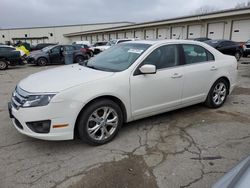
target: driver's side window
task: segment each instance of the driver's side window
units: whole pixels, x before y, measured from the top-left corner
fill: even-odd
[[[179,65],[179,59],[178,46],[174,44],[175,45],[167,45],[160,47],[156,49],[143,61],[143,65],[146,64],[148,64],[155,65],[158,70],[161,69],[172,67]]]
[[[51,51],[51,53],[55,54],[60,53],[61,47],[60,46],[53,48]]]

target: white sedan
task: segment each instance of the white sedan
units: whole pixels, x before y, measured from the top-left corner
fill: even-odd
[[[224,55],[215,49],[203,43],[192,41],[170,40],[162,41],[135,41],[119,44],[109,49],[88,61],[81,64],[69,65],[33,74],[20,82],[13,93],[9,108],[10,116],[16,129],[23,134],[33,137],[46,140],[66,140],[73,139],[76,132],[86,142],[97,145],[109,142],[116,136],[123,123],[181,108],[199,103],[203,103],[212,108],[218,108],[222,106],[235,86],[237,74],[237,60],[231,56]]]

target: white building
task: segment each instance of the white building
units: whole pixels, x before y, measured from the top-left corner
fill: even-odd
[[[68,37],[64,37],[64,34],[75,32],[85,31],[92,30],[107,28],[121,26],[127,25],[131,25],[133,23],[129,22],[112,22],[108,23],[100,23],[92,24],[70,25],[62,26],[42,27],[22,28],[0,29],[0,43],[5,43],[9,41],[14,43],[18,41],[25,41],[31,44],[44,43],[44,42],[49,43],[57,43],[66,44],[71,43],[74,39],[73,37],[69,38]]]
[[[250,7],[246,8],[238,9],[233,9],[215,12],[207,14],[199,15],[195,15],[170,19],[150,22],[141,23],[130,25],[123,26],[113,27],[106,29],[96,29],[89,31],[85,31],[73,33],[63,34],[70,39],[79,40],[88,40],[91,42],[115,39],[118,38],[129,38],[152,39],[190,39],[202,37],[207,37],[213,39],[228,39],[240,42],[243,42],[250,39]]]

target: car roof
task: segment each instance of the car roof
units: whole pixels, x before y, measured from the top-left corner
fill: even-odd
[[[14,48],[14,47],[6,45],[0,45],[0,47],[5,47]]]
[[[180,43],[191,44],[202,44],[202,42],[190,40],[181,40],[173,39],[170,39],[166,40],[140,40],[125,42],[127,43],[142,44],[156,45],[160,44],[164,44],[169,43],[169,44],[173,43],[177,43],[182,44]]]

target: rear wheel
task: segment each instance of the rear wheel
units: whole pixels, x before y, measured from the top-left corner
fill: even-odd
[[[104,100],[99,100],[93,103],[84,110],[81,114],[77,125],[80,138],[84,141],[94,145],[101,145],[106,143],[112,140],[117,134],[122,124],[123,120],[122,112],[120,108],[117,104],[112,101],[107,99],[102,99]]]
[[[205,102],[205,104],[209,107],[214,108],[218,108],[222,106],[225,102],[227,98],[229,91],[229,86],[226,80],[222,78],[222,79],[217,80],[214,84],[210,90],[210,91]]]
[[[90,57],[93,57],[94,55],[93,51],[90,51]]]
[[[82,62],[86,59],[82,56],[78,56],[75,58],[75,62],[78,63]]]
[[[37,64],[40,66],[45,66],[49,63],[48,62],[46,58],[40,58],[37,60]]]
[[[0,60],[0,70],[4,70],[8,68],[8,62],[5,60]]]

